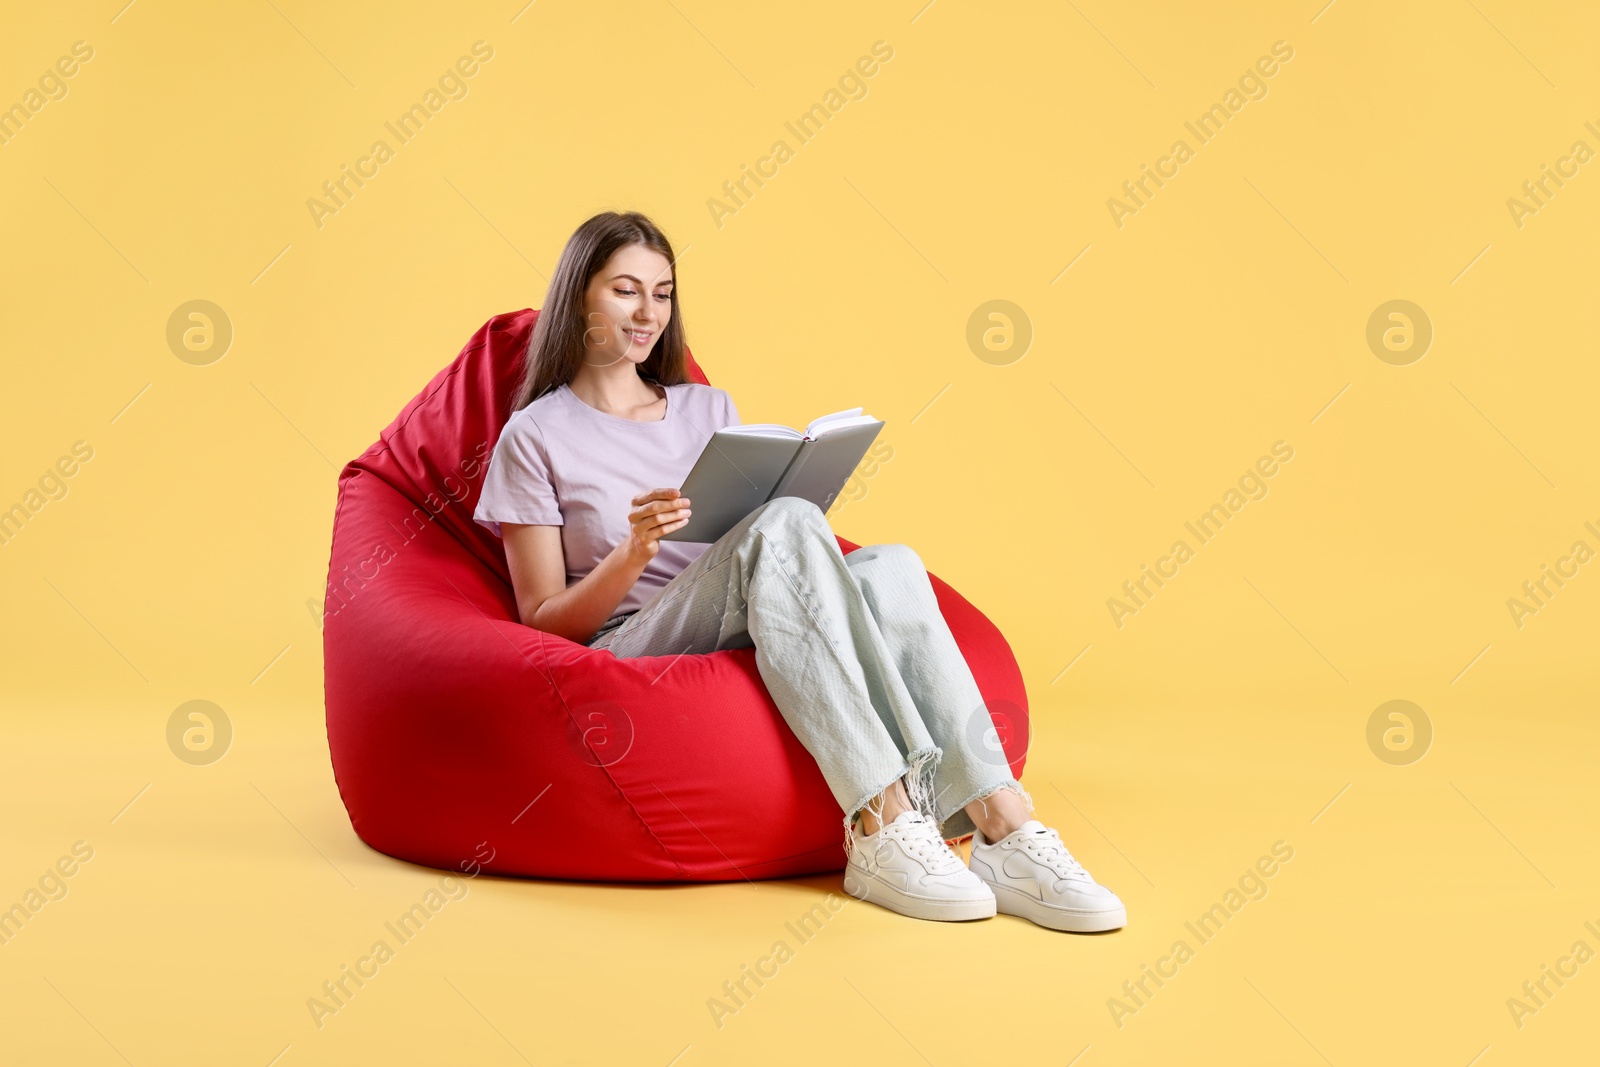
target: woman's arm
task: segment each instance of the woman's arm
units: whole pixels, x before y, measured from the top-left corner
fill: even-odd
[[[585,644],[614,613],[658,551],[659,536],[685,525],[689,517],[688,501],[674,488],[652,490],[632,498],[635,509],[629,513],[630,533],[589,574],[568,588],[566,584],[566,567],[559,526],[500,523],[520,619],[522,624]]]

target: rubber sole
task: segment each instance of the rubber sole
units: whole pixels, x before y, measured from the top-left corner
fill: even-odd
[[[1049,905],[1011,888],[989,884],[996,897],[998,912],[1024,918],[1044,927],[1064,932],[1095,933],[1119,929],[1126,925],[1126,906],[1096,911],[1068,909]]]
[[[969,921],[993,917],[997,911],[997,903],[993,896],[975,901],[954,901],[923,897],[907,894],[881,881],[849,868],[844,875],[844,889],[855,899],[868,901],[900,914],[919,919],[938,921]]]

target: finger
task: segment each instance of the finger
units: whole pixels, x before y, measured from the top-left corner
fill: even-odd
[[[647,530],[669,525],[678,521],[686,521],[691,513],[689,509],[679,509],[675,511],[652,514],[640,522],[641,527]]]
[[[687,519],[666,523],[656,527],[650,531],[646,539],[651,542],[658,541],[664,535],[682,527],[687,523]]]

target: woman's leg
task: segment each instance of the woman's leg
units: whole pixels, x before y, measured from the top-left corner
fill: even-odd
[[[934,816],[945,838],[961,837],[980,825],[990,840],[998,840],[1024,824],[1032,810],[1032,799],[1011,774],[1007,759],[995,736],[993,718],[945,620],[920,557],[904,544],[866,545],[842,557],[861,588],[875,627],[918,711],[927,732],[941,752],[933,775]]]
[[[903,778],[910,803],[932,818],[931,772],[938,751],[901,676],[824,515],[817,506],[800,498],[782,497],[758,507],[667,584],[648,604],[590,643],[621,657],[698,653],[754,645],[756,664],[771,697],[802,744],[813,755],[842,811],[845,849],[853,850],[852,822],[856,811],[884,804],[886,790]]]

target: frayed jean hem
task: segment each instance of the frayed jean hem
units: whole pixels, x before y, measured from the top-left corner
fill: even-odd
[[[932,786],[933,775],[943,751],[935,746],[918,750],[909,756],[903,769],[880,788],[870,791],[843,815],[844,844],[847,861],[853,852],[856,841],[854,826],[858,814],[869,811],[882,826],[882,814],[888,791],[896,782],[905,779],[907,794],[913,809],[920,811],[929,821],[937,823]]]

